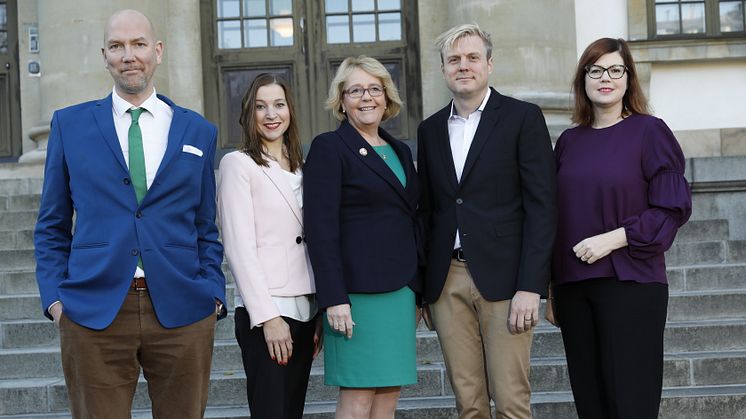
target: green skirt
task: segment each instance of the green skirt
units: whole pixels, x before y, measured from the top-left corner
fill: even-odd
[[[411,289],[406,286],[398,290],[387,293],[363,294],[350,294],[352,318],[355,323],[352,339],[348,339],[343,335],[332,330],[324,315],[324,365],[326,385],[359,388],[398,386],[417,383],[416,359],[415,296]]]

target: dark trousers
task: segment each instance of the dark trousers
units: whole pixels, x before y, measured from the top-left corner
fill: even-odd
[[[148,384],[148,391],[152,404],[153,418],[181,418],[199,419],[203,417],[207,402],[216,315],[212,314],[200,321],[184,327],[166,329],[157,321],[148,291],[129,291],[119,312],[110,326],[100,331],[85,328],[73,322],[63,314],[60,320],[60,334],[62,362],[72,417],[78,419],[130,419],[131,407],[141,367]]]
[[[555,286],[556,315],[560,325],[565,348],[571,384],[579,419],[657,419],[661,396],[663,368],[663,337],[667,312],[668,292],[667,285],[655,283],[643,284],[631,281],[619,281],[614,278],[600,278]]]
[[[314,347],[313,340],[316,323],[315,319],[308,322],[302,322],[285,317],[282,318],[288,323],[293,341],[293,349],[292,356],[286,366],[281,366],[271,359],[261,326],[250,329],[249,316],[245,308],[237,307],[235,311],[235,335],[241,349],[243,364],[247,379],[247,398],[252,419],[298,419],[302,418]]]

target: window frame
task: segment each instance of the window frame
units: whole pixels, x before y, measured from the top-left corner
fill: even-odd
[[[740,38],[746,35],[746,24],[743,31],[733,32],[721,32],[720,27],[720,17],[719,6],[722,0],[700,0],[704,3],[705,21],[705,30],[703,33],[691,34],[682,33],[674,34],[663,34],[659,35],[657,32],[656,9],[657,0],[645,0],[646,5],[647,25],[647,40],[677,40],[700,39]],[[671,0],[671,4],[682,4],[682,0]],[[679,23],[681,26],[681,15],[679,15]],[[628,7],[632,7],[633,0]],[[745,1],[741,0],[742,4]]]

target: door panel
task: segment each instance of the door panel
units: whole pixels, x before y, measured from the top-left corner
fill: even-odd
[[[385,123],[384,127],[395,137],[406,139],[415,137],[416,124],[421,117],[416,10],[416,0],[201,0],[206,117],[220,124],[220,154],[235,148],[241,140],[238,122],[242,97],[254,77],[261,72],[276,72],[286,77],[293,88],[301,139],[307,146],[316,134],[337,128],[338,123],[324,107],[331,79],[343,58],[364,54],[379,59],[391,73],[405,103],[399,116]]]

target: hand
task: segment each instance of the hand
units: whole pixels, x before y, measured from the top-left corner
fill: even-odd
[[[323,341],[324,337],[323,330],[323,323],[322,316],[318,315],[315,321],[316,322],[313,340],[314,345],[313,358],[314,360],[321,351],[323,347]]]
[[[606,256],[614,250],[627,246],[626,234],[624,228],[620,227],[618,229],[584,239],[575,245],[572,249],[577,257],[582,261],[591,264],[600,259]]]
[[[511,334],[519,334],[531,330],[538,322],[539,304],[540,296],[536,293],[525,291],[517,291],[512,300],[510,306],[510,312],[508,322],[508,327]]]
[[[554,298],[550,297],[546,299],[545,312],[545,319],[551,324],[556,327],[560,327],[556,318],[555,319],[554,304]]]
[[[54,304],[49,308],[49,313],[52,317],[55,325],[59,327],[59,324],[63,309],[63,306],[61,302]]]
[[[349,340],[352,336],[354,323],[351,316],[351,309],[349,304],[341,304],[339,305],[331,306],[326,309],[328,323],[334,331],[344,334]]]
[[[263,330],[265,339],[271,358],[281,365],[287,365],[288,361],[292,355],[293,343],[289,326],[282,317],[278,316],[263,323]]]

